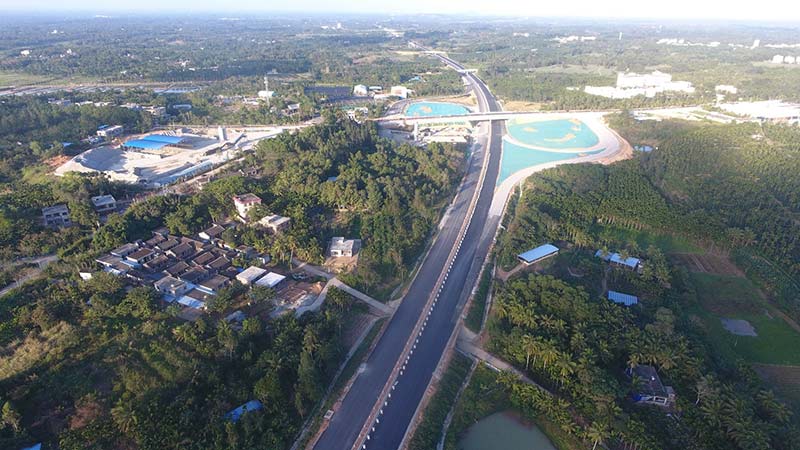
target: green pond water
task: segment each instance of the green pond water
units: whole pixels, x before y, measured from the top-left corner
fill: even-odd
[[[405,112],[405,117],[431,117],[457,115],[464,115],[470,112],[465,106],[451,103],[435,102],[418,102],[408,106]]]
[[[534,426],[523,423],[515,414],[508,412],[500,412],[487,417],[479,421],[472,426],[458,444],[458,450],[555,450],[554,446],[543,432]]]
[[[510,121],[507,126],[509,134],[522,143],[550,149],[561,149],[588,148],[598,144],[599,138],[585,123],[576,119],[567,120],[552,120],[522,123]]]

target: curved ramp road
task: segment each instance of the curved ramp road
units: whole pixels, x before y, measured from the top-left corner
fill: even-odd
[[[367,361],[364,370],[355,381],[314,447],[319,450],[343,450],[359,448],[390,450],[398,448],[453,331],[459,314],[475,282],[499,221],[499,216],[488,217],[500,163],[503,123],[481,124],[489,132],[472,155],[464,179],[457,192],[453,204],[414,281]],[[480,111],[498,111],[497,102],[480,79],[470,73],[463,73],[477,97]],[[444,62],[460,72],[464,67],[444,56],[436,55]],[[427,319],[422,333],[417,335],[417,325],[423,317]],[[438,290],[435,307],[427,309]],[[403,369],[407,349],[413,349]],[[384,393],[392,394],[384,406]]]

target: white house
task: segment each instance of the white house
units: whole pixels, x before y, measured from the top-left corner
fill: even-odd
[[[270,230],[273,234],[277,234],[288,229],[291,223],[291,219],[287,217],[272,214],[264,217],[257,222],[259,225]]]
[[[286,277],[283,275],[272,272],[270,272],[259,279],[254,283],[257,285],[275,289],[274,288],[284,281]]]
[[[360,239],[346,239],[343,237],[333,237],[330,243],[328,252],[330,256],[335,258],[342,257],[351,257],[358,252],[358,249],[360,245]]]
[[[124,129],[121,125],[109,126],[104,125],[97,130],[96,134],[100,137],[106,138],[106,139],[115,137],[119,136],[123,133]]]
[[[248,212],[254,207],[261,204],[262,200],[257,196],[251,193],[246,193],[248,194],[238,195],[233,197],[234,204],[238,213],[241,218],[246,220],[248,216]]]
[[[359,96],[364,97],[369,95],[369,90],[367,86],[362,84],[358,84],[360,85],[355,85],[353,89],[353,95],[355,96]]]
[[[246,269],[240,273],[235,276],[237,280],[244,285],[249,285],[253,283],[267,273],[266,270],[255,266],[251,266]]]
[[[176,298],[181,296],[190,290],[191,290],[192,286],[185,282],[171,276],[166,276],[160,280],[159,280],[154,283],[154,288],[159,292]]]

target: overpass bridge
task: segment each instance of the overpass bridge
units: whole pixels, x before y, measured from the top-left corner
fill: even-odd
[[[415,124],[424,125],[462,123],[468,122],[473,126],[480,122],[485,122],[504,121],[515,118],[532,116],[553,113],[531,112],[516,112],[499,111],[495,112],[478,112],[454,115],[430,116],[406,116],[402,114],[398,114],[371,119],[372,121],[386,125],[414,126]]]

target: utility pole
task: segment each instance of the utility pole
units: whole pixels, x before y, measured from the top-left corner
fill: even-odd
[[[268,107],[272,106],[271,105],[270,103],[271,101],[269,93],[269,82],[267,74],[266,76],[265,74],[264,79],[265,90],[267,97]]]

